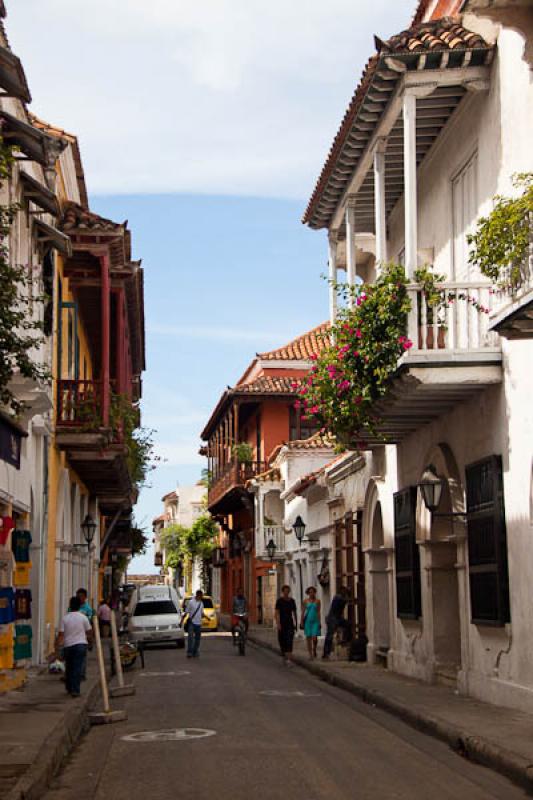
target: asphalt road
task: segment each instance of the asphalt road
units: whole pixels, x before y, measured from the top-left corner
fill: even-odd
[[[197,800],[393,800],[488,800],[510,800],[527,797],[525,792],[491,771],[464,760],[445,745],[406,726],[402,722],[313,677],[300,668],[286,668],[272,654],[250,647],[244,658],[238,656],[227,634],[208,634],[203,637],[200,659],[186,659],[183,649],[148,649],[144,670],[134,670],[137,695],[121,702],[128,710],[128,721],[91,729],[45,796],[46,800],[168,800],[182,797]],[[198,738],[173,738],[175,729],[185,729],[186,735],[199,735],[199,729],[215,733]]]

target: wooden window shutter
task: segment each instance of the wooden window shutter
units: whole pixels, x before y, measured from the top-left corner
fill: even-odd
[[[397,617],[408,619],[418,619],[421,615],[421,588],[419,547],[416,542],[416,515],[417,493],[416,487],[412,486],[394,494],[394,525]]]
[[[469,579],[470,587],[471,619],[474,624],[503,625],[510,621],[509,587],[502,465],[501,456],[492,456],[466,467],[466,479]]]

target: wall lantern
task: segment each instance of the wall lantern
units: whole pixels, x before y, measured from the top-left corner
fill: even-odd
[[[82,532],[84,537],[87,544],[88,549],[90,549],[95,535],[97,524],[92,518],[89,514],[87,514],[81,525]]]
[[[274,541],[272,537],[267,544],[266,547],[267,554],[271,561],[275,560],[274,559],[277,547],[275,542]]]
[[[306,526],[302,519],[300,515],[298,515],[292,527],[293,527],[294,532],[299,543],[301,543],[304,537],[305,531]]]
[[[427,510],[434,514],[437,510],[440,504],[443,488],[443,479],[438,476],[435,466],[431,464],[424,469],[421,480],[418,485],[421,491],[422,497]]]

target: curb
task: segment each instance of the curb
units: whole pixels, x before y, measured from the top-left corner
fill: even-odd
[[[326,669],[295,655],[294,662],[322,680],[336,687],[355,695],[366,703],[381,709],[397,717],[414,728],[446,743],[456,752],[472,761],[492,769],[531,791],[533,787],[533,765],[525,758],[503,748],[480,736],[474,735],[446,721],[430,715],[421,713],[402,703],[389,697],[381,692],[353,682],[331,673]],[[248,637],[249,641],[258,646],[277,653],[276,646],[255,637],[251,632]]]
[[[99,680],[96,676],[86,682],[87,689],[79,705],[70,708],[64,716],[57,723],[52,733],[41,747],[35,760],[24,774],[8,793],[4,800],[39,800],[49,787],[50,782],[83,733],[89,728],[88,711],[99,692]]]

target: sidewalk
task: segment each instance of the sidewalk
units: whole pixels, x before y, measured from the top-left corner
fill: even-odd
[[[0,799],[5,800],[36,800],[41,796],[50,780],[73,747],[87,725],[87,711],[98,695],[98,680],[95,656],[89,658],[87,679],[82,685],[82,696],[76,700],[66,694],[64,684],[58,675],[50,675],[45,671],[31,670],[25,689],[13,691],[0,695]]]
[[[345,661],[309,661],[304,639],[296,638],[294,652],[295,662],[320,678],[359,697],[364,701],[389,712],[414,727],[447,742],[454,750],[505,775],[533,791],[533,715],[489,704],[459,695],[451,688],[427,684],[392,673],[381,667]],[[249,640],[257,645],[279,652],[275,630],[250,625]]]

